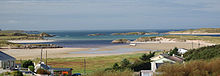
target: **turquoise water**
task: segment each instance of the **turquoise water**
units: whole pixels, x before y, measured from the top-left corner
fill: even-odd
[[[182,29],[173,30],[167,29],[147,29],[145,30],[57,30],[45,31],[41,31],[39,32],[44,32],[55,35],[57,36],[50,38],[47,39],[52,39],[56,40],[55,42],[51,42],[41,43],[44,44],[56,44],[60,46],[67,47],[78,47],[95,48],[104,46],[119,45],[125,45],[123,44],[112,44],[111,42],[112,40],[126,38],[124,39],[134,40],[140,37],[151,36],[162,36],[167,34],[150,35],[119,35],[113,36],[109,34],[114,33],[118,33],[135,32],[154,32],[163,33],[171,31],[178,31]],[[95,34],[98,33],[105,34],[107,35],[97,36],[88,36],[88,34]],[[220,35],[201,35],[204,36],[220,36]]]
[[[149,30],[97,30],[88,30],[80,31],[70,30],[66,30],[60,31],[62,30],[54,31],[42,31],[40,32],[44,32],[55,35],[57,36],[50,38],[47,39],[52,39],[56,40],[55,42],[51,42],[45,43],[43,44],[56,44],[60,46],[67,47],[82,47],[93,48],[112,45],[125,45],[123,44],[112,44],[111,42],[112,40],[126,38],[124,39],[134,40],[140,37],[149,36],[161,36],[165,34],[153,35],[118,35],[114,36],[109,34],[115,33],[119,33],[134,32],[157,32],[161,33],[170,31],[172,30],[151,30],[147,29]],[[96,36],[88,36],[88,34],[95,34],[98,33],[104,34],[106,35]]]

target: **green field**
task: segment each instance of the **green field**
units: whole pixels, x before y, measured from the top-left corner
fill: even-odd
[[[114,63],[119,62],[125,58],[131,61],[131,62],[135,62],[134,61],[139,59],[143,53],[139,53],[137,54],[125,54],[121,55],[105,56],[89,57],[85,57],[86,61],[86,71],[87,73],[91,73],[96,71],[103,70],[106,68],[110,68]],[[54,68],[71,68],[74,70],[71,72],[76,73],[83,73],[84,69],[84,57],[72,57],[70,58],[49,58],[48,61],[48,65],[52,66]],[[40,62],[40,58],[32,60],[37,63],[38,62]],[[20,63],[19,59],[18,61],[17,59],[17,63]],[[157,54],[161,53],[159,52],[155,53]],[[42,60],[45,62],[45,59]]]

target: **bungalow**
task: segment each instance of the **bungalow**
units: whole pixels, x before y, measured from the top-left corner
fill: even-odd
[[[15,60],[17,60],[13,57],[1,51],[0,52],[0,69],[10,69],[15,67]]]
[[[66,75],[71,76],[72,74],[72,68],[53,68],[45,64],[43,63],[45,62],[41,62],[35,66],[35,71],[36,73],[37,69],[41,68],[42,69],[50,71],[52,75]]]
[[[178,51],[179,54],[183,54],[187,52],[188,50],[183,48],[179,48]]]
[[[151,61],[151,69],[154,73],[156,70],[157,69],[158,69],[160,65],[161,65],[167,62],[170,63],[178,63],[176,62],[181,63],[183,62],[183,58],[182,58],[178,56],[172,55],[174,56],[170,56],[167,54],[161,54],[159,55],[151,58],[152,63]]]

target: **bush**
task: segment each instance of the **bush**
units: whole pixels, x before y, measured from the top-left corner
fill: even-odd
[[[24,68],[28,68],[28,66],[34,66],[33,62],[30,60],[29,60],[22,62],[22,65],[20,65]]]
[[[141,70],[150,70],[151,68],[151,63],[150,62],[140,61],[135,61],[130,67],[130,69],[137,72]]]
[[[172,50],[170,50],[169,55],[172,56],[173,54],[179,56],[181,55],[178,53],[178,48],[176,47]]]
[[[220,45],[215,45],[213,46],[209,46],[196,49],[189,50],[189,51],[184,54],[185,60],[189,61],[190,60],[205,59],[209,59],[217,57],[220,57]]]
[[[121,67],[124,68],[122,67],[127,67],[131,64],[129,60],[127,59],[123,59],[121,62]]]
[[[34,66],[28,66],[28,69],[30,69],[30,71],[34,72]]]
[[[23,73],[19,71],[16,71],[12,73],[13,75],[14,76],[23,76]]]
[[[148,55],[144,54],[139,58],[140,60],[145,61],[150,61],[150,58],[154,56],[155,52],[151,53],[151,51]]]
[[[50,75],[50,72],[46,70],[42,69],[38,69],[36,73],[39,74],[46,74]]]

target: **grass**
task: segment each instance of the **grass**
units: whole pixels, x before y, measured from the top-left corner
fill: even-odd
[[[166,35],[168,36],[163,36],[161,37],[173,39],[184,40],[200,40],[212,43],[219,44],[220,44],[220,37],[206,36],[197,36],[183,35]]]
[[[139,53],[137,54],[125,54],[121,55],[105,56],[89,57],[85,57],[86,61],[86,72],[88,73],[92,73],[97,71],[104,70],[106,68],[112,67],[113,64],[117,62],[119,62],[125,58],[131,61],[132,62],[133,62],[139,59],[143,53]],[[84,57],[72,57],[70,58],[49,58],[48,61],[48,65],[52,66],[54,68],[71,68],[74,70],[71,72],[76,73],[83,73],[84,69]],[[36,59],[32,60],[37,63],[40,61],[40,58]],[[18,63],[20,63],[19,59],[17,62]],[[161,53],[159,52],[155,53],[157,54]],[[45,62],[45,58],[43,61]]]
[[[177,31],[167,32],[170,33],[220,33],[220,28],[202,28],[198,29],[191,29],[183,31]]]
[[[220,74],[220,65],[219,67],[220,62],[220,58],[213,58],[215,59],[207,60],[195,60],[187,62],[183,64],[175,63],[177,64],[164,64],[159,67],[157,71],[159,72],[163,72],[157,76],[219,76]]]

